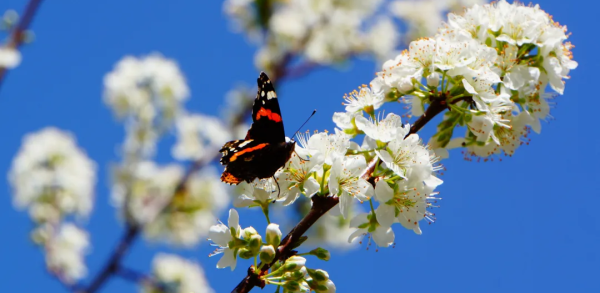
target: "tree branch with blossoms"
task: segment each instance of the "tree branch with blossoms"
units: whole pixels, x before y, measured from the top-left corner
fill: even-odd
[[[33,19],[41,4],[42,0],[30,0],[27,5],[21,19],[14,28],[9,25],[8,29],[12,30],[11,31],[8,41],[3,47],[0,47],[0,54],[9,55],[11,57],[3,57],[9,59],[12,61],[2,62],[6,64],[0,64],[0,88],[4,80],[8,69],[14,67],[20,63],[21,56],[18,52],[19,47],[26,41],[26,33],[30,26]],[[8,23],[12,23],[12,20],[8,19]]]
[[[122,238],[87,287],[77,282],[87,274],[84,256],[90,245],[88,233],[76,223],[91,213],[97,165],[79,148],[73,135],[51,127],[27,136],[9,174],[15,206],[28,210],[35,225],[31,239],[44,250],[48,270],[73,292],[97,292],[114,276],[139,284],[143,292],[211,292],[199,264],[171,254],[156,254],[150,272],[139,272],[124,264],[125,256],[138,236],[180,247],[194,247],[207,236],[217,248],[210,256],[222,255],[216,268],[235,268],[239,259],[253,261],[246,276],[232,292],[248,292],[254,287],[276,286],[278,292],[335,292],[336,288],[327,271],[307,265],[306,255],[327,261],[332,257],[325,248],[305,249],[307,240],[320,239],[307,231],[336,220],[335,230],[352,231],[342,239],[345,243],[366,236],[381,248],[394,244],[396,224],[421,235],[420,223],[436,221],[432,209],[437,207],[440,160],[449,156],[448,149],[466,147],[466,156],[488,157],[513,154],[528,137],[530,130],[540,133],[542,120],[549,116],[547,87],[562,95],[569,71],[576,68],[566,30],[538,7],[504,2],[474,6],[459,14],[449,13],[447,22],[436,31],[427,25],[412,25],[410,35],[428,31],[432,37],[417,39],[401,54],[393,54],[400,36],[389,15],[379,15],[381,1],[360,1],[308,7],[301,1],[225,1],[225,11],[249,37],[261,36],[255,61],[259,69],[267,71],[278,88],[285,81],[364,54],[381,58],[397,55],[384,63],[373,80],[344,96],[345,111],[332,114],[336,131],[300,135],[292,158],[271,178],[243,184],[231,193],[220,181],[216,168],[217,150],[227,141],[244,136],[256,89],[235,91],[228,104],[227,120],[186,110],[183,104],[192,95],[176,62],[159,54],[123,58],[104,79],[104,100],[125,127],[126,135],[120,149],[121,160],[112,165],[111,198],[125,227]],[[252,226],[242,228],[237,210],[230,208],[227,224],[213,221],[230,204],[226,194],[235,193],[235,208],[259,208],[268,222],[263,236]],[[284,208],[300,206],[302,196],[313,205],[285,237],[268,210],[278,203]],[[170,152],[178,162],[162,165],[155,162],[158,142],[174,130],[177,139]],[[424,13],[408,13],[421,9],[419,3],[406,4],[396,0],[389,8],[409,22],[422,23]],[[442,120],[426,145],[419,137],[418,132],[442,113]],[[419,117],[409,125],[394,111],[399,102],[410,105],[405,117]],[[17,28],[20,43],[33,14],[28,12]],[[361,204],[367,213],[356,213]],[[39,1],[32,1],[29,6],[36,7]],[[383,115],[389,105],[392,112]],[[440,11],[450,9],[445,3]]]
[[[393,224],[398,223],[418,234],[422,233],[418,223],[422,220],[435,221],[435,214],[429,211],[438,200],[435,190],[442,182],[435,174],[441,169],[438,153],[446,158],[449,148],[466,147],[470,155],[485,157],[501,154],[512,155],[527,135],[530,127],[539,132],[539,121],[548,115],[547,96],[544,92],[547,86],[562,94],[567,73],[578,65],[572,59],[565,28],[552,21],[538,6],[525,6],[501,1],[494,4],[474,7],[465,11],[464,15],[450,14],[448,23],[433,37],[411,42],[408,50],[385,63],[375,79],[344,97],[346,112],[334,113],[333,120],[338,125],[335,134],[317,133],[309,137],[301,137],[296,152],[281,171],[274,176],[280,186],[284,186],[279,197],[272,197],[278,193],[269,179],[249,184],[234,205],[238,207],[260,207],[268,212],[268,206],[277,201],[289,206],[301,195],[311,198],[312,208],[282,241],[271,241],[280,238],[279,226],[270,221],[266,233],[267,241],[263,244],[262,237],[253,227],[241,228],[237,211],[230,209],[228,226],[221,223],[212,227],[209,236],[218,248],[212,255],[224,254],[216,268],[235,267],[238,259],[255,259],[255,264],[248,269],[248,274],[232,292],[248,292],[255,286],[274,285],[286,292],[333,292],[336,288],[326,272],[309,268],[303,255],[313,255],[329,261],[329,253],[320,247],[322,258],[313,252],[300,253],[296,251],[307,238],[302,235],[322,216],[338,204],[342,216],[348,217],[354,202],[369,202],[370,212],[354,216],[349,226],[356,228],[349,241],[366,234],[380,247],[389,247],[394,241]],[[411,103],[411,115],[419,117],[412,126],[402,123],[400,116],[391,113],[384,117],[382,112],[376,112],[386,103],[400,101]],[[436,116],[447,110],[428,146],[422,144],[416,133]],[[454,130],[461,125],[466,128],[465,138],[457,137]],[[536,29],[524,33],[520,26],[535,22]],[[364,134],[362,146],[349,140]]]

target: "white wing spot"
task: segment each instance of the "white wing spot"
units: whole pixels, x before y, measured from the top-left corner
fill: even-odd
[[[265,100],[262,100],[262,104],[264,105],[265,104]]]
[[[265,92],[263,91],[261,91],[261,97],[264,97],[265,96]]]
[[[267,94],[267,99],[269,100],[273,98],[276,98],[277,96],[275,92],[273,91],[269,91]]]
[[[252,140],[248,140],[244,142],[240,144],[239,143],[239,147],[243,147],[247,145],[252,142]]]

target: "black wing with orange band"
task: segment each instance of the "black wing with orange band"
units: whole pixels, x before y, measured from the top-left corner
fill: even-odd
[[[257,96],[254,102],[252,114],[253,123],[245,138],[247,140],[251,139],[262,142],[276,143],[285,142],[285,135],[283,122],[277,96],[272,83],[268,77],[264,72],[262,72],[257,80],[258,87]]]

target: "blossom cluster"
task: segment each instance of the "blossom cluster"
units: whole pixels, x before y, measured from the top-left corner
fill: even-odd
[[[352,217],[348,226],[354,229],[347,241],[352,241],[366,234],[379,247],[388,247],[394,243],[394,223],[421,235],[420,221],[435,222],[435,216],[431,211],[438,199],[436,189],[443,182],[438,178],[440,154],[454,144],[465,146],[472,154],[485,157],[502,151],[511,156],[529,129],[540,130],[539,120],[548,116],[547,86],[562,95],[569,71],[577,66],[571,55],[565,27],[559,25],[537,6],[526,6],[500,1],[489,5],[476,5],[461,14],[450,14],[448,23],[443,25],[435,36],[412,42],[407,50],[383,64],[383,68],[371,82],[344,96],[345,111],[334,113],[333,120],[337,126],[334,133],[322,132],[300,135],[294,153],[285,166],[276,173],[273,179],[264,179],[242,184],[242,191],[233,204],[237,207],[260,207],[270,225],[269,206],[279,201],[284,207],[293,204],[302,196],[310,198],[325,197],[340,199],[335,209],[347,220],[358,203],[368,205],[368,211]],[[212,227],[210,237],[224,255],[217,267],[235,266],[237,257],[247,258],[261,256],[263,245],[252,246],[253,241],[261,243],[260,236],[253,227],[241,229],[237,212],[231,210],[229,227],[221,224]],[[411,110],[407,117],[421,116],[412,126],[402,122],[402,117],[394,113],[383,114],[384,103],[409,102]],[[447,111],[429,145],[425,145],[416,132],[433,116]],[[279,274],[286,261],[299,262],[296,256],[280,257],[270,271],[256,273],[264,280]],[[456,125],[466,126],[466,136],[450,143]],[[298,281],[293,287],[283,291],[308,292],[311,288]],[[291,278],[304,278],[304,272],[287,275]],[[363,136],[361,145],[353,140]]]
[[[239,223],[239,213],[234,209],[230,209],[227,225],[220,223],[211,227],[209,235],[210,239],[217,248],[210,256],[222,254],[221,258],[217,264],[217,268],[223,268],[230,267],[233,271],[237,264],[237,258],[248,259],[254,259],[256,264],[258,259],[265,264],[271,263],[275,258],[282,236],[279,225],[271,223],[267,226],[264,241],[261,236],[252,226],[242,229]],[[271,268],[271,272],[267,274],[261,274],[260,278],[267,284],[271,284],[283,288],[283,292],[335,292],[335,285],[324,270],[306,268],[306,259],[299,255],[294,255],[283,261],[276,262]],[[330,256],[328,250],[317,248],[304,255],[313,255],[322,260],[329,260]]]
[[[127,135],[123,149],[123,162],[113,167],[112,201],[121,211],[122,216],[129,224],[143,227],[146,237],[152,240],[160,240],[183,246],[193,246],[206,236],[211,222],[229,202],[228,192],[220,183],[217,171],[212,168],[204,168],[201,173],[187,174],[183,165],[176,163],[160,165],[152,160],[159,139],[174,127],[176,131],[176,142],[172,149],[173,157],[180,160],[191,160],[198,161],[212,158],[204,156],[216,153],[215,148],[231,138],[230,132],[219,119],[205,115],[186,112],[183,103],[191,94],[184,77],[176,63],[158,54],[154,54],[140,58],[128,56],[119,61],[114,70],[105,76],[105,100],[117,117],[125,122]]]
[[[71,283],[85,276],[86,268],[83,258],[89,244],[87,232],[78,227],[71,222],[73,218],[86,218],[93,208],[93,192],[96,181],[96,164],[77,146],[74,138],[68,133],[52,127],[48,127],[25,137],[19,153],[15,157],[8,177],[13,190],[13,202],[16,207],[28,210],[35,227],[31,234],[33,241],[45,250],[48,270],[67,282]]]
[[[383,1],[379,0],[359,1],[312,1],[298,0],[261,3],[250,1],[229,0],[224,3],[225,12],[236,22],[237,27],[253,37],[260,34],[262,29],[267,29],[269,38],[260,49],[256,56],[256,63],[258,68],[267,69],[280,62],[288,52],[304,57],[311,62],[322,64],[328,64],[346,59],[350,55],[366,52],[372,53],[383,58],[387,57],[396,47],[398,40],[398,33],[390,17],[377,14],[378,10],[382,8]]]
[[[394,58],[384,63],[382,69],[371,83],[371,87],[362,89],[356,96],[383,93],[383,97],[376,95],[373,105],[376,109],[384,101],[404,101],[410,103],[412,116],[421,116],[430,105],[449,109],[430,143],[436,149],[465,146],[470,154],[482,157],[503,153],[511,156],[521,144],[528,141],[529,128],[538,133],[542,130],[540,121],[549,117],[552,94],[545,91],[549,87],[558,94],[563,94],[565,85],[564,80],[569,78],[569,71],[577,67],[577,63],[572,60],[571,45],[567,40],[566,27],[559,24],[537,6],[524,6],[518,3],[510,4],[503,0],[493,4],[472,6],[462,14],[449,14],[449,20],[434,37],[420,39],[409,44],[409,48]],[[350,133],[361,132],[359,120],[348,113],[339,116],[338,125]],[[451,141],[457,126],[466,126],[466,134]]]
[[[292,55],[300,57],[312,64],[330,64],[343,61],[352,56],[370,54],[383,61],[396,52],[396,48],[401,41],[401,33],[398,24],[398,20],[402,21],[409,30],[406,35],[410,37],[428,35],[434,31],[442,20],[443,15],[449,11],[460,11],[466,6],[486,1],[480,0],[407,0],[388,1],[376,0],[362,1],[358,0],[346,1],[327,0],[323,1],[307,0],[274,1],[260,2],[243,0],[229,0],[224,3],[224,10],[232,20],[237,30],[243,31],[252,39],[262,39],[261,35],[266,33],[266,40],[255,56],[256,68],[270,69]]]

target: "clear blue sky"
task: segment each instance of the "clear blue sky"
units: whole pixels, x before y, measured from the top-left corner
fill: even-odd
[[[592,66],[599,66],[597,16],[600,5],[592,1],[538,0],[539,4],[572,32],[575,59],[579,64],[552,114],[557,119],[544,124],[542,135],[533,135],[531,144],[518,150],[515,157],[492,163],[464,162],[458,152],[444,162],[448,170],[442,178],[445,182],[439,189],[443,198],[435,224],[424,227],[421,237],[396,225],[396,247],[379,251],[359,249],[346,254],[334,253],[330,262],[308,261],[327,270],[341,292],[600,292],[600,221],[597,210],[600,203],[599,181],[600,142],[597,118],[597,90],[586,86],[596,84]],[[186,105],[192,111],[215,114],[226,92],[240,80],[252,85],[258,73],[253,64],[254,49],[242,36],[231,33],[219,1],[105,1],[45,1],[34,22],[36,41],[23,49],[24,63],[9,74],[0,92],[0,174],[6,174],[25,134],[52,125],[74,132],[79,143],[100,166],[95,209],[87,227],[92,234],[93,252],[86,258],[91,275],[97,272],[117,241],[123,229],[109,203],[109,180],[107,164],[118,159],[114,149],[123,138],[123,130],[102,102],[102,78],[123,55],[138,55],[158,51],[178,61],[189,82],[193,97]],[[334,129],[330,114],[341,109],[342,94],[370,80],[376,70],[371,62],[359,61],[338,70],[324,69],[278,87],[283,115],[290,132],[316,107],[320,113],[308,124],[310,129]],[[0,183],[0,232],[4,236],[0,242],[0,292],[63,292],[63,287],[46,273],[42,253],[27,239],[31,226],[27,214],[13,210],[8,182],[4,178]],[[218,270],[214,267],[218,259],[206,257],[211,249],[206,241],[197,248],[183,251],[184,255],[198,260],[203,266],[212,287],[218,292],[229,292],[245,273],[249,263],[240,262],[236,271]],[[148,271],[153,253],[168,250],[162,246],[138,241],[124,262],[130,267]],[[114,278],[103,292],[137,292],[136,285]],[[10,8],[22,11],[26,1],[5,0],[0,3],[0,12]],[[169,149],[163,145],[159,161],[168,161]],[[431,133],[432,125],[424,133]]]

